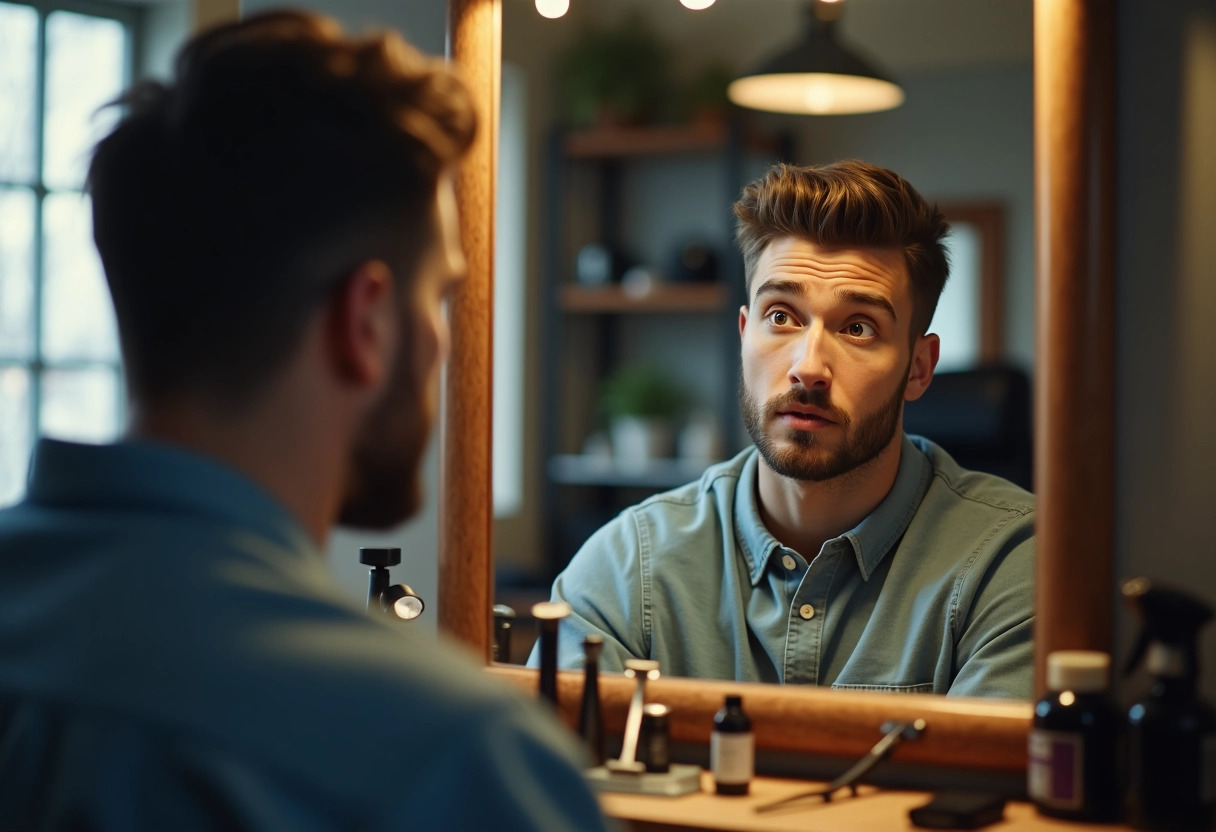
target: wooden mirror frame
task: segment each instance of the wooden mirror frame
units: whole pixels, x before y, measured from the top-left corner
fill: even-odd
[[[1036,695],[1043,690],[1046,655],[1057,649],[1112,650],[1114,476],[1113,257],[1114,191],[1114,11],[1110,4],[1079,0],[1034,0],[1035,189],[1037,314],[1035,392],[1037,530],[1035,654]],[[440,496],[439,626],[489,659],[493,586],[491,472],[494,193],[501,49],[501,0],[449,0],[448,52],[474,90],[483,127],[471,154],[457,174],[457,190],[470,277],[450,306],[452,349],[445,383]],[[651,685],[653,697],[673,707],[672,735],[677,741],[708,742],[711,716],[728,690],[746,696],[759,748],[812,754],[855,755],[870,747],[882,720],[923,716],[930,725],[922,741],[900,746],[900,760],[1005,771],[1024,769],[1031,703],[841,692],[717,681],[661,679]],[[631,685],[623,676],[605,676],[600,680],[608,731],[620,731]],[[582,673],[563,672],[560,680],[565,718],[572,723]],[[488,672],[535,690],[535,671],[495,665]]]

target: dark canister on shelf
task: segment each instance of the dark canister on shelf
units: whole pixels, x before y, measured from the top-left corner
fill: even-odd
[[[666,772],[670,769],[669,746],[669,721],[670,709],[665,705],[651,702],[643,707],[638,749],[638,758],[645,763],[647,772]]]

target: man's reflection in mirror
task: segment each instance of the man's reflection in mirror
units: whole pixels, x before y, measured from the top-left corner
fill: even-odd
[[[964,469],[935,443],[903,432],[904,403],[918,399],[930,385],[939,354],[939,337],[927,331],[948,273],[945,218],[894,171],[850,160],[818,168],[778,165],[746,188],[734,208],[749,300],[738,312],[741,347],[740,409],[754,445],[707,470],[699,480],[628,508],[589,539],[554,583],[551,598],[571,603],[574,613],[563,624],[560,664],[571,669],[582,665],[581,638],[591,632],[604,638],[601,669],[620,672],[627,657],[657,659],[669,675],[827,686],[835,688],[1029,699],[1032,680],[1034,497],[1005,479]]]

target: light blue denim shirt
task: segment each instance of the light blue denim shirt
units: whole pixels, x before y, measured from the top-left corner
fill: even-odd
[[[339,590],[310,538],[284,507],[249,479],[212,460],[164,445],[137,442],[95,447],[45,441],[38,445],[29,498],[0,514],[0,829],[172,830],[180,832],[227,829],[296,832],[449,829],[600,830],[605,822],[579,771],[580,748],[548,711],[487,677],[456,646],[372,617]]]
[[[941,449],[924,438],[904,436],[896,481],[884,500],[857,527],[829,541],[809,561],[774,538],[762,522],[757,497],[758,452],[753,448],[708,469],[699,481],[653,497],[625,511],[591,537],[553,584],[552,599],[570,602],[574,611],[560,629],[559,664],[567,668],[582,667],[582,636],[594,633],[605,639],[600,668],[619,672],[628,657],[657,659],[665,675],[828,686],[839,689],[923,692],[969,696],[1030,698],[1032,681],[1034,506],[1032,495],[1003,479],[962,469]]]

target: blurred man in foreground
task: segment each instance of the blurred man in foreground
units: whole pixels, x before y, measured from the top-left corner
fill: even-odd
[[[465,274],[449,171],[472,142],[475,126],[469,94],[442,63],[424,58],[393,34],[353,40],[326,18],[283,11],[204,32],[182,49],[171,84],[144,83],[128,93],[124,120],[96,149],[90,171],[95,237],[116,308],[133,417],[126,440],[101,448],[44,440],[37,446],[27,499],[0,515],[0,829],[179,830],[598,829],[603,820],[578,771],[575,747],[550,715],[496,686],[454,651],[369,617],[334,585],[320,554],[332,523],[387,529],[413,514],[420,504],[419,465],[436,410],[438,374],[449,340],[442,304]]]

